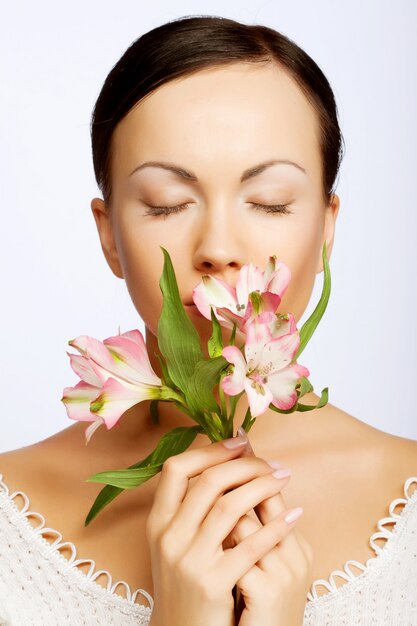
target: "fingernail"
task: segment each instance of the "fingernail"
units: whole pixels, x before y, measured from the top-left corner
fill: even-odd
[[[303,512],[303,508],[301,507],[297,507],[293,509],[292,509],[288,512],[284,518],[285,522],[287,523],[291,523],[298,519]]]
[[[223,440],[222,442],[225,447],[229,449],[232,449],[245,446],[248,442],[248,439],[240,436],[236,437],[235,437]]]
[[[253,449],[251,445],[247,434],[245,430],[241,427],[240,426],[237,430],[238,435],[247,439],[247,448],[246,448],[249,453],[255,454]]]

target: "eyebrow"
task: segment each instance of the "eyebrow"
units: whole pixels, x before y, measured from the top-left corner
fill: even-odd
[[[171,163],[156,161],[148,161],[135,168],[129,176],[132,176],[134,173],[147,167],[156,167],[168,170],[183,178],[191,181],[198,182],[197,176],[193,173],[188,171],[184,168]],[[291,165],[297,168],[305,174],[306,174],[306,170],[298,164],[290,160],[284,159],[272,159],[261,163],[244,171],[241,176],[240,182],[242,183],[251,178],[260,174],[269,167],[276,164],[284,164]]]

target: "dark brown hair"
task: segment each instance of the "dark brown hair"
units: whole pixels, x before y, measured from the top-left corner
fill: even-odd
[[[327,205],[333,193],[337,175],[344,152],[344,141],[339,125],[337,108],[333,92],[327,79],[313,59],[289,38],[270,27],[244,24],[228,18],[205,16],[185,16],[165,23],[145,33],[133,42],[109,73],[100,92],[93,111],[91,122],[91,133],[93,162],[96,180],[106,204],[110,207],[112,194],[111,179],[111,138],[116,125],[140,100],[165,83],[179,77],[184,77],[205,68],[240,62],[259,63],[275,63],[288,72],[296,81],[309,101],[316,110],[319,122],[323,177],[323,199]]]

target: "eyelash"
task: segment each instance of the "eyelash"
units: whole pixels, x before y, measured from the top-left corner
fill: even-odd
[[[183,204],[170,207],[166,206],[157,206],[147,205],[152,210],[146,212],[145,215],[150,215],[158,217],[162,215],[166,217],[167,215],[180,212],[188,207],[188,202]],[[288,209],[288,205],[266,205],[255,203],[250,203],[255,210],[262,210],[268,213],[272,213],[289,214],[294,213]]]

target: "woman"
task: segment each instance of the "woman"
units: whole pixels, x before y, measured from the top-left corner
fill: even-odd
[[[159,404],[160,424],[153,425],[147,401],[128,409],[116,429],[98,429],[87,448],[84,444],[85,423],[79,422],[37,444],[0,455],[3,483],[0,492],[0,624],[107,624],[285,626],[321,624],[416,624],[417,442],[377,430],[331,404],[306,414],[279,415],[267,410],[250,430],[251,448],[245,440],[237,447],[209,443],[200,434],[187,451],[167,461],[161,473],[136,490],[126,491],[85,528],[84,518],[100,488],[85,478],[104,469],[126,467],[147,456],[165,432],[177,426],[190,426],[190,419],[171,404]],[[94,169],[103,198],[93,198],[91,205],[104,255],[113,273],[126,281],[132,301],[146,325],[146,344],[153,368],[159,375],[157,325],[162,303],[159,281],[164,263],[160,245],[170,251],[182,300],[206,347],[212,325],[192,307],[192,290],[206,273],[235,284],[239,268],[251,261],[262,268],[273,253],[291,269],[292,278],[279,309],[300,319],[308,303],[317,273],[323,271],[321,255],[324,241],[330,259],[339,207],[334,187],[342,155],[342,140],[333,93],[326,79],[313,60],[294,43],[271,29],[208,16],[178,19],[151,30],[133,43],[108,75],[91,119]],[[244,600],[243,612],[235,616],[232,590],[236,584]],[[247,406],[242,396],[236,412],[234,433],[242,422]],[[287,511],[302,507],[302,515],[285,522]],[[347,564],[343,578],[332,579],[331,573]],[[54,545],[43,542],[46,521]],[[319,396],[311,392],[303,401],[316,405]],[[42,513],[40,523],[28,510]],[[376,543],[378,533],[389,541]],[[231,333],[222,328],[225,343]],[[11,503],[24,499],[17,509]],[[81,557],[95,560],[75,563]]]

